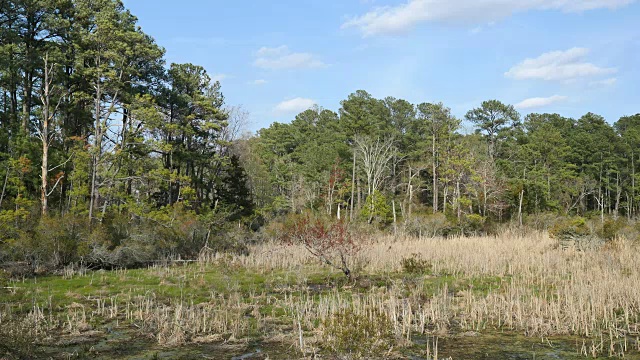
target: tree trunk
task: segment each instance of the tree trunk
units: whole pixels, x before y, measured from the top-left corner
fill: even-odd
[[[394,236],[398,235],[397,234],[397,217],[396,212],[395,199],[392,199],[393,220],[394,228]]]
[[[355,190],[355,186],[356,166],[356,152],[354,147],[353,152],[353,158],[352,179],[352,187],[351,191],[350,208],[350,221],[353,221],[354,204]]]
[[[522,186],[519,197],[519,203],[518,216],[519,226],[522,227],[523,225],[523,217],[522,210],[525,186],[526,176],[526,167],[524,167],[523,172],[523,179]]]
[[[433,214],[436,214],[438,210],[438,192],[437,175],[436,152],[436,136],[434,130],[432,138],[432,175],[433,179],[432,190],[433,194],[432,195],[432,200]]]
[[[634,152],[632,149],[631,155],[631,159],[632,175],[631,179],[632,185],[632,189],[631,196],[629,200],[630,203],[629,208],[629,214],[628,216],[630,220],[633,215],[634,215],[635,209],[635,158]]]
[[[48,138],[48,132],[49,131],[45,130],[48,126],[48,121],[45,120],[45,122],[43,125],[44,130],[42,135],[43,136],[42,147],[42,155],[41,178],[41,200],[42,214],[44,217],[47,213],[48,209],[48,160],[49,145],[47,140]],[[48,117],[48,111],[44,111],[44,115],[42,116]]]
[[[91,183],[90,190],[89,218],[90,222],[93,220],[93,214],[94,210],[97,206],[98,199],[97,188],[97,176],[99,161],[99,156],[101,152],[102,129],[101,122],[101,107],[100,103],[101,99],[101,85],[99,80],[96,85],[95,110],[95,132],[94,147],[92,157]]]
[[[28,73],[24,75],[26,76],[23,90],[22,109],[23,114],[22,115],[22,119],[21,128],[24,134],[27,134],[29,129],[28,128],[31,110],[31,101],[33,82],[33,73]]]
[[[620,174],[618,171],[616,178],[616,200],[614,210],[614,219],[616,219],[617,221],[619,211],[620,201],[622,193],[622,190],[620,186]]]
[[[409,182],[408,186],[409,202],[407,208],[407,218],[410,219],[412,214],[413,193],[413,189],[411,171],[411,167],[410,170]]]

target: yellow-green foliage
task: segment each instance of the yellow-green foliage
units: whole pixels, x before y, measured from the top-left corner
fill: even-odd
[[[380,192],[376,190],[371,195],[367,196],[366,200],[361,212],[361,216],[368,221],[371,222],[375,221],[382,224],[390,223],[393,219],[392,214],[392,210],[388,202],[386,197]]]
[[[389,352],[395,341],[393,333],[393,325],[387,316],[377,309],[370,308],[363,314],[355,313],[351,308],[334,314],[325,320],[321,326],[323,337],[323,344],[333,352],[345,357],[358,359],[363,358],[380,357]]]
[[[606,220],[602,225],[602,228],[598,231],[598,235],[602,238],[606,240],[611,240],[615,239],[626,226],[626,221],[624,218],[612,219],[611,218]]]
[[[403,272],[413,274],[420,274],[428,272],[431,268],[431,265],[429,261],[422,258],[421,254],[414,253],[409,257],[405,257],[401,259],[401,265]]]
[[[557,222],[549,229],[549,236],[555,239],[562,240],[572,238],[577,238],[587,236],[591,234],[590,230],[585,219],[581,217],[575,217],[571,218],[567,218]]]

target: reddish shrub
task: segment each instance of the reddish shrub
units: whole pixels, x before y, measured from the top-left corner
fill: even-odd
[[[284,243],[290,245],[301,244],[314,256],[326,264],[342,271],[347,277],[351,277],[350,263],[352,259],[361,249],[361,240],[349,228],[348,224],[343,221],[336,221],[319,218],[312,218],[309,214],[292,217],[286,222],[282,234],[279,236]]]

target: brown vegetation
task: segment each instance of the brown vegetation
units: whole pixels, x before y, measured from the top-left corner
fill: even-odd
[[[355,270],[352,280],[330,275],[329,267],[308,251],[305,245],[260,244],[250,248],[249,255],[205,253],[197,264],[182,266],[155,266],[135,273],[141,283],[150,275],[160,279],[157,289],[140,293],[135,289],[122,288],[117,294],[77,296],[78,301],[65,305],[35,303],[23,321],[30,324],[34,336],[83,334],[100,324],[127,327],[152,338],[159,346],[179,346],[195,343],[236,342],[258,337],[262,342],[286,344],[295,348],[299,357],[330,352],[348,358],[402,356],[398,349],[413,347],[417,338],[434,339],[421,354],[437,357],[437,339],[468,333],[490,333],[497,330],[546,339],[561,336],[573,339],[578,353],[588,357],[638,355],[640,330],[640,263],[635,245],[619,238],[598,249],[586,251],[561,247],[545,233],[507,232],[497,237],[446,238],[374,237],[365,242],[354,258]],[[134,276],[129,269],[111,272],[91,273],[69,271],[64,275],[70,280],[91,277],[92,282],[107,281],[110,275],[125,282]],[[15,304],[2,307],[0,323],[15,326],[22,305]],[[204,297],[192,295],[196,288],[209,288],[214,282],[206,276],[212,273],[227,280],[220,291],[212,290]],[[161,288],[177,288],[179,292],[167,297]],[[309,278],[322,273],[326,280],[320,283]],[[19,282],[11,282],[15,293],[23,291]]]

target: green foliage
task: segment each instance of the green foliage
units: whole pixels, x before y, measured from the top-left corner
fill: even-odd
[[[365,359],[379,356],[388,352],[391,348],[395,340],[392,329],[393,325],[389,318],[381,311],[377,308],[368,308],[365,314],[357,314],[350,309],[346,309],[330,316],[322,323],[321,328],[323,340],[323,345],[339,356],[351,359]]]
[[[422,258],[421,254],[414,253],[410,257],[406,257],[401,259],[401,263],[402,271],[406,273],[413,274],[421,274],[428,273],[431,269],[431,265],[429,261]]]
[[[622,218],[615,219],[611,218],[607,218],[600,229],[597,232],[598,236],[607,241],[613,240],[617,238],[621,234],[623,229],[628,225],[626,219]]]
[[[478,131],[484,134],[488,140],[488,154],[492,160],[496,155],[498,138],[506,135],[505,132],[514,127],[519,126],[520,116],[512,105],[506,105],[497,100],[482,101],[481,107],[469,111],[466,115],[466,119],[474,124],[478,127]]]
[[[483,227],[486,219],[482,216],[478,214],[469,214],[465,215],[464,220],[461,226],[466,230],[464,231],[476,232],[480,231]]]
[[[243,249],[243,240],[256,237],[245,229],[256,230],[287,214],[311,211],[354,223],[359,219],[382,228],[404,229],[409,234],[427,236],[491,233],[499,223],[550,213],[563,216],[598,216],[601,224],[592,226],[601,238],[610,239],[623,233],[635,238],[633,226],[604,218],[635,220],[640,212],[639,183],[640,114],[621,117],[615,124],[592,112],[574,120],[555,114],[528,114],[522,123],[514,107],[496,100],[485,101],[464,116],[475,128],[475,132],[460,132],[461,123],[444,103],[413,103],[392,97],[376,98],[362,89],[346,96],[337,112],[317,107],[300,112],[290,123],[275,123],[253,135],[238,139],[242,127],[226,104],[220,83],[214,81],[204,67],[191,63],[165,65],[164,50],[138,26],[137,18],[118,0],[0,1],[0,260],[28,260],[31,267],[57,267],[74,261],[88,261],[102,266],[139,265],[164,256],[197,256],[202,246]],[[581,226],[555,224],[557,234],[581,236]]]
[[[570,217],[562,219],[555,224],[549,229],[549,233],[551,237],[561,240],[577,238],[583,237],[591,235],[591,231],[587,224],[587,220],[582,217]]]
[[[40,336],[36,336],[36,332],[31,323],[27,323],[27,321],[14,318],[3,318],[2,326],[0,326],[0,356],[4,359],[33,359],[43,357],[42,351],[37,347],[33,345],[42,340]]]
[[[366,197],[365,204],[361,212],[361,217],[370,223],[375,222],[383,225],[388,224],[393,220],[392,215],[392,210],[390,205],[386,197],[380,192],[376,190],[370,195]]]

